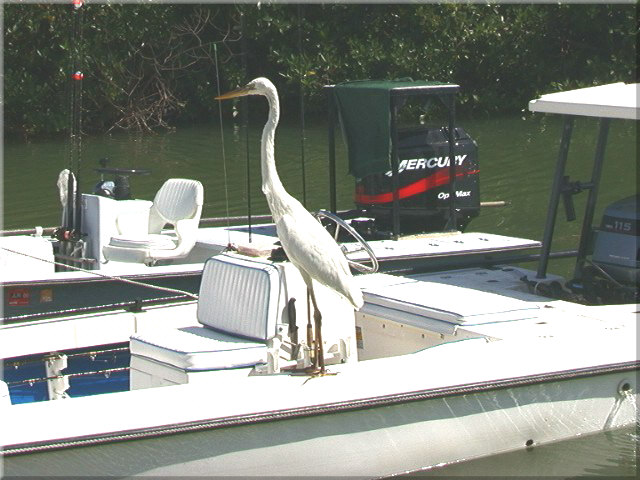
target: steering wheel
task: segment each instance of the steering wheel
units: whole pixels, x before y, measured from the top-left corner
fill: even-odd
[[[354,228],[337,215],[325,210],[320,210],[312,214],[316,219],[322,223],[320,219],[325,218],[335,223],[336,227],[334,238],[337,241],[340,229],[343,228],[361,247],[355,250],[348,251],[344,244],[340,246],[350,266],[363,273],[374,273],[378,271],[379,267],[379,262],[371,247]],[[371,266],[348,259],[347,254],[363,250],[366,252],[371,262]]]

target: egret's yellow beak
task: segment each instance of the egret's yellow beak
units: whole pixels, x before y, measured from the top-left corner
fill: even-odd
[[[247,86],[243,86],[245,87],[238,88],[223,94],[219,96],[215,97],[215,100],[222,100],[248,95],[251,91],[251,89]]]

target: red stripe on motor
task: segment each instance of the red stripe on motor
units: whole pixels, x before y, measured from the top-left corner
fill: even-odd
[[[398,189],[398,198],[401,199],[407,198],[415,195],[449,183],[449,170],[442,170],[430,176],[419,180],[411,184],[405,186]],[[356,193],[355,200],[357,203],[370,204],[389,203],[393,201],[393,192],[372,195],[361,193]],[[479,169],[471,171],[456,173],[456,178],[479,173]]]

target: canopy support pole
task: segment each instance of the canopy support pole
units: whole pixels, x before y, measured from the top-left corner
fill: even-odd
[[[393,94],[390,98],[391,117],[390,115],[391,146],[391,161],[392,183],[392,236],[393,240],[398,240],[400,233],[400,220],[399,187],[399,173],[398,150],[397,114],[398,110],[398,102]]]
[[[329,191],[330,211],[335,214],[337,211],[336,184],[336,163],[335,140],[335,127],[337,116],[335,101],[335,94],[333,89],[327,89],[327,95],[329,96],[328,105],[328,122],[329,126],[328,133],[329,155]]]
[[[591,179],[591,187],[589,190],[580,239],[574,274],[574,279],[580,279],[582,276],[582,270],[584,265],[584,261],[587,255],[590,243],[593,225],[593,220],[603,164],[610,123],[611,119],[607,118],[601,118]]]
[[[563,132],[554,176],[546,221],[545,229],[542,242],[541,254],[538,266],[536,278],[541,279],[546,278],[546,274],[557,215],[557,209],[563,185],[563,180],[568,154],[573,127],[574,117],[565,115],[564,118]]]
[[[447,98],[448,116],[449,172],[449,218],[447,224],[449,231],[457,231],[457,214],[455,206],[456,200],[456,170],[455,147],[455,103],[453,95],[448,95]]]

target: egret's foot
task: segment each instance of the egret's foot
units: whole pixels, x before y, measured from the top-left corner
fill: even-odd
[[[325,369],[317,368],[319,367],[312,366],[305,369],[305,373],[308,377],[303,384],[314,378],[322,377],[327,376],[334,376],[338,374],[338,372],[330,372]]]
[[[299,369],[295,367],[288,367],[282,368],[282,371],[294,376],[313,376],[311,377],[320,376],[328,376],[337,375],[337,372],[330,372],[326,370],[313,365],[305,368]]]

